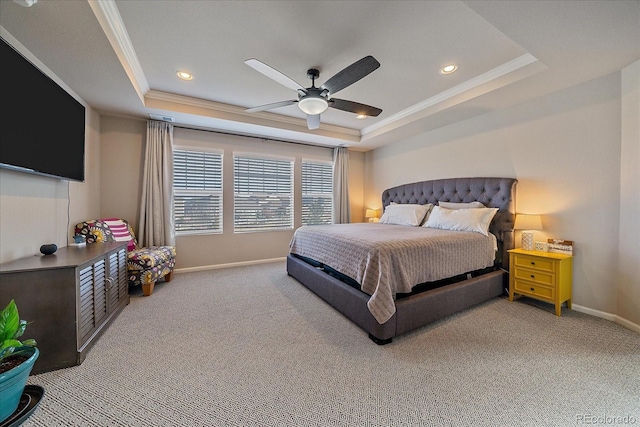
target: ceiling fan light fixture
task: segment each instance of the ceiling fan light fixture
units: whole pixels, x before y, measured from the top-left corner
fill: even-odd
[[[376,117],[383,111],[378,108],[356,102],[332,97],[334,94],[358,81],[380,67],[380,63],[370,55],[359,60],[340,71],[319,87],[316,87],[315,82],[319,75],[319,70],[315,68],[307,69],[307,76],[311,81],[311,87],[304,88],[299,84],[280,72],[256,59],[249,59],[244,63],[275,81],[297,92],[297,100],[291,100],[273,103],[247,109],[245,111],[251,113],[273,109],[297,103],[300,110],[306,114],[307,127],[310,131],[320,128],[320,116],[330,107],[339,110],[362,115],[364,119],[368,116]]]
[[[307,97],[302,99],[298,103],[299,108],[305,113],[309,115],[317,115],[322,113],[328,109],[328,103],[325,99],[317,97]]]

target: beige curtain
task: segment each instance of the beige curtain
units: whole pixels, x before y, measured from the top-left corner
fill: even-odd
[[[143,247],[168,245],[175,246],[175,239],[173,215],[173,125],[165,122],[155,121],[147,121],[147,135],[143,175],[142,193],[140,210],[139,229],[137,233],[139,246]]]
[[[345,147],[337,147],[334,149],[333,174],[333,207],[334,209],[333,220],[335,224],[350,223],[350,216],[349,193],[348,187],[349,165],[349,160],[348,149]]]

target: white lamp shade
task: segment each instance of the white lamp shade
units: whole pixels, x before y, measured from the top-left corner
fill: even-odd
[[[378,210],[376,209],[366,209],[365,214],[365,218],[368,218],[369,222],[378,222]]]
[[[541,215],[517,214],[516,217],[514,227],[515,229],[524,230],[542,230]]]
[[[328,103],[325,99],[317,97],[306,97],[298,102],[298,107],[305,113],[311,115],[317,115],[323,113],[328,107]]]

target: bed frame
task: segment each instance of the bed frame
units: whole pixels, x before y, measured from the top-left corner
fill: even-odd
[[[511,178],[453,178],[439,180],[425,181],[402,185],[385,190],[381,196],[384,208],[391,203],[435,204],[440,201],[463,202],[479,201],[488,207],[499,208],[489,228],[499,241],[495,268],[478,275],[469,273],[450,283],[435,287],[426,286],[427,290],[396,300],[396,312],[385,324],[379,324],[367,307],[369,295],[340,280],[317,265],[290,254],[287,258],[287,273],[293,277],[367,332],[372,340],[378,344],[388,344],[395,337],[467,308],[503,294],[508,282],[509,250],[514,247],[513,228],[515,213],[515,188],[518,180]]]

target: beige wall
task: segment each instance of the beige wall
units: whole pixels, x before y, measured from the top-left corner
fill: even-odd
[[[99,138],[100,116],[91,109],[87,107],[85,141],[85,182],[73,182],[0,169],[0,262],[6,262],[19,258],[39,254],[39,247],[46,243],[54,243],[59,247],[67,246],[72,234],[74,224],[85,218],[99,216],[100,187],[99,164]]]
[[[123,217],[129,220],[136,230],[138,222],[141,176],[146,128],[146,121],[104,116],[102,120],[101,133],[101,180],[102,184],[101,215]],[[233,185],[225,185],[223,216],[223,234],[178,236],[176,240],[177,256],[176,269],[194,269],[286,257],[293,230],[235,234],[233,230]],[[307,159],[332,161],[333,149],[248,138],[177,127],[174,130],[174,144],[179,146],[212,148],[224,151],[223,180],[227,183],[233,182],[233,170],[232,165],[234,152],[257,153],[293,158],[297,160],[295,175],[300,176],[300,159]],[[352,221],[361,221],[363,217],[362,206],[364,163],[364,153],[350,153],[350,186]],[[299,222],[301,209],[298,202],[296,206],[296,217]],[[295,200],[301,200],[299,193]]]
[[[621,182],[620,227],[618,293],[618,315],[640,326],[640,153],[640,60],[622,70],[622,119]]]
[[[113,217],[119,217],[127,220],[136,231],[138,229],[140,200],[142,180],[141,176],[144,157],[144,147],[146,135],[146,121],[108,116],[103,116],[101,123],[100,148],[100,159],[101,193],[100,216],[104,218]]]
[[[575,245],[573,301],[576,305],[614,315],[618,314],[618,264],[621,173],[621,131],[620,72],[612,75],[533,100],[509,110],[490,113],[420,135],[367,153],[365,164],[365,203],[374,203],[385,188],[414,181],[451,177],[492,176],[514,177],[518,179],[516,207],[519,213],[543,213],[543,232],[536,232],[536,241],[551,237],[573,240]],[[631,309],[640,310],[638,305],[625,310],[626,315]],[[637,201],[637,192],[631,197]],[[520,237],[517,233],[516,240],[519,245]]]
[[[69,182],[61,180],[0,169],[0,258],[3,263],[14,259],[38,254],[41,245],[47,243],[54,243],[60,247],[66,246],[67,212]]]
[[[77,182],[70,182],[69,223],[68,237],[70,242],[75,230],[75,224],[88,219],[100,217],[101,191],[100,128],[101,119],[99,114],[90,109],[85,133],[86,137],[85,150],[85,182],[81,183]]]
[[[349,151],[349,181],[350,213],[350,222],[363,222],[366,207],[364,205],[364,175],[365,165],[364,161],[365,157],[365,153],[361,152]]]

